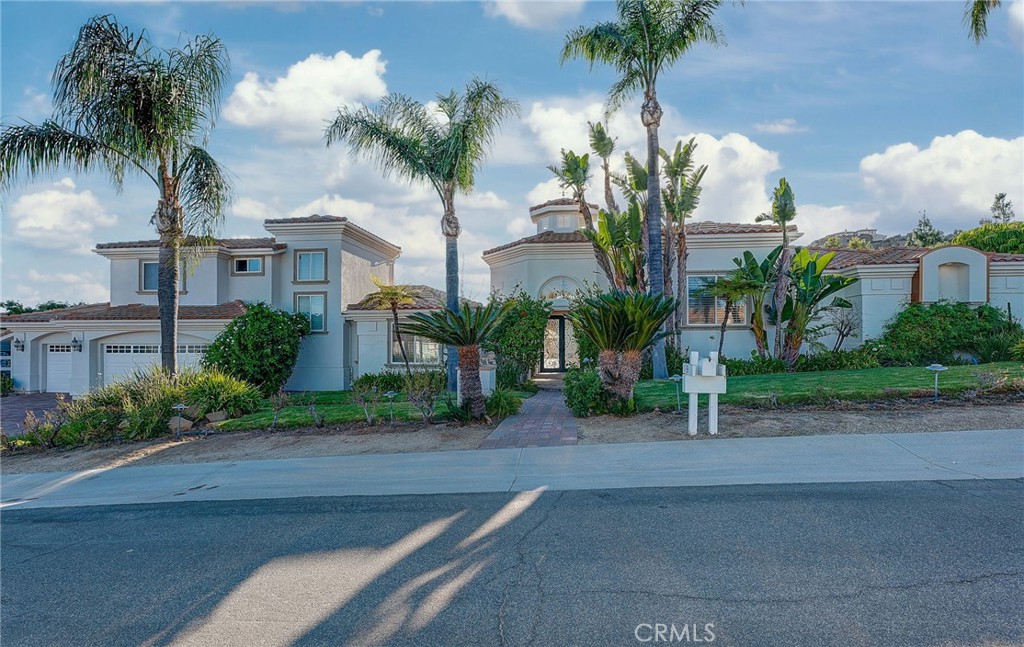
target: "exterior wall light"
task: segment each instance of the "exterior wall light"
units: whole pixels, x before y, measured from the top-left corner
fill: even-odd
[[[76,337],[71,340],[71,347],[74,352],[82,352],[83,348],[83,342]]]
[[[19,352],[24,351],[25,345],[24,340],[20,338],[15,338],[13,341],[13,346],[14,350]]]

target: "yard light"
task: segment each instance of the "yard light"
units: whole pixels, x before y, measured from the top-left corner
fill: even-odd
[[[949,368],[940,364],[934,363],[925,368],[934,373],[934,401],[938,402],[939,396],[939,373],[947,370]]]
[[[389,399],[390,423],[393,426],[394,418],[394,398],[398,393],[394,391],[390,390],[382,394]]]
[[[187,405],[180,403],[171,407],[178,413],[177,418],[177,430],[175,436],[176,439],[180,438],[181,432],[181,424],[182,414],[188,407]]]
[[[676,394],[677,398],[677,404],[676,413],[681,413],[681,393],[683,376],[676,374],[668,378],[675,383]]]

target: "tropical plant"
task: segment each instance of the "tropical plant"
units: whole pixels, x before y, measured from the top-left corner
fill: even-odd
[[[738,268],[725,276],[718,277],[701,288],[695,296],[706,296],[714,298],[724,304],[724,312],[720,330],[718,354],[723,354],[724,340],[732,314],[737,306],[756,294],[760,291],[761,285],[753,280],[748,279],[742,268]]]
[[[555,175],[562,189],[570,191],[579,208],[580,212],[583,217],[585,231],[595,232],[594,220],[585,193],[591,179],[591,175],[589,163],[589,155],[585,154],[580,156],[569,150],[562,149],[561,153],[562,159],[560,166],[551,165],[547,168]],[[597,264],[608,280],[612,281],[611,268],[606,252],[594,242],[593,248]]]
[[[415,298],[419,292],[407,285],[390,285],[375,276],[371,275],[371,279],[378,289],[366,297],[364,302],[367,307],[378,310],[389,310],[392,315],[396,339],[401,353],[407,374],[412,374],[400,330],[398,310],[404,306],[415,304]]]
[[[652,295],[645,293],[614,291],[587,299],[578,307],[570,312],[568,316],[574,327],[581,331],[598,349],[598,370],[603,386],[620,407],[632,402],[634,387],[639,378],[642,364],[642,353],[667,333],[661,330],[664,323],[674,308],[674,300],[664,295]]]
[[[597,370],[593,368],[577,368],[567,371],[564,378],[563,393],[566,404],[576,417],[585,417],[596,414],[604,413],[607,409],[607,395]]]
[[[662,248],[662,211],[660,187],[658,130],[663,112],[657,97],[657,83],[660,73],[673,65],[698,42],[718,43],[724,39],[711,19],[723,0],[616,0],[616,20],[574,29],[567,34],[561,57],[563,62],[571,58],[582,58],[591,64],[602,63],[614,68],[618,77],[609,90],[607,108],[611,111],[621,108],[626,100],[642,91],[641,121],[647,131],[647,168],[649,173],[647,214],[648,232],[648,276],[652,295],[662,294],[664,287]],[[664,337],[655,340],[653,351],[654,375],[658,379],[667,377],[664,349]]]
[[[504,96],[495,83],[474,79],[469,82],[461,95],[455,91],[438,95],[434,104],[427,106],[400,94],[392,93],[381,100],[376,109],[341,107],[325,134],[327,147],[345,141],[352,153],[370,158],[386,176],[395,176],[411,182],[428,182],[438,194],[444,211],[441,221],[441,230],[446,242],[446,306],[452,314],[459,310],[458,238],[461,228],[456,212],[456,194],[472,192],[475,182],[475,175],[481,166],[503,120],[520,112],[518,104]],[[448,352],[448,389],[454,391],[456,379],[456,355]]]
[[[664,150],[660,150],[666,179],[666,186],[662,192],[665,211],[665,239],[664,260],[666,293],[672,294],[672,269],[675,268],[675,286],[676,308],[671,318],[670,329],[677,334],[683,325],[682,305],[685,301],[686,269],[688,252],[686,242],[686,220],[691,217],[699,204],[702,189],[700,184],[707,170],[707,164],[695,168],[693,155],[697,145],[692,137],[685,145],[679,140],[671,156]],[[674,341],[678,335],[672,335]]]
[[[614,290],[643,291],[645,282],[645,261],[642,242],[642,217],[639,203],[634,199],[629,202],[626,212],[616,213],[599,210],[597,228],[595,232],[581,230],[584,235],[608,257],[611,269],[611,285]]]
[[[794,192],[784,176],[773,192],[771,211],[757,216],[755,222],[761,222],[768,221],[780,226],[782,231],[782,250],[777,259],[777,264],[775,274],[775,288],[770,307],[775,326],[774,357],[781,357],[783,350],[783,330],[778,321],[778,313],[782,310],[789,291],[789,269],[792,263],[793,251],[789,246],[788,229],[789,224],[797,215]]]
[[[535,367],[539,365],[542,359],[544,336],[551,312],[551,303],[543,299],[534,298],[517,286],[507,294],[491,293],[490,301],[500,308],[507,306],[507,314],[500,319],[492,333],[482,345],[484,351],[493,352],[497,358],[499,385],[510,388],[515,387],[528,378]]]
[[[300,351],[302,338],[310,332],[310,322],[306,315],[278,310],[264,303],[247,304],[245,313],[231,321],[209,346],[203,360],[204,366],[217,368],[227,374],[252,384],[268,397],[280,390],[291,376]]]
[[[606,204],[606,209],[610,212],[619,212],[612,188],[612,176],[610,168],[610,158],[615,149],[616,138],[611,137],[601,122],[588,122],[588,133],[592,152],[600,157],[602,161],[602,169],[604,177],[604,196]]]
[[[486,411],[488,417],[495,419],[499,419],[518,414],[522,405],[522,398],[509,388],[498,388],[493,390],[485,399]]]
[[[811,322],[816,319],[823,310],[835,308],[849,308],[853,305],[846,299],[832,295],[857,282],[856,278],[833,274],[824,274],[836,252],[812,252],[806,249],[800,249],[795,255],[789,272],[792,289],[786,300],[779,325],[785,325],[785,340],[782,357],[791,369],[795,366]],[[825,301],[830,296],[834,298],[825,306]]]
[[[970,37],[978,44],[986,37],[988,32],[987,25],[987,20],[991,11],[1001,6],[1001,0],[966,0],[963,18],[965,24],[968,28]]]
[[[197,36],[182,47],[166,50],[152,46],[144,32],[137,36],[108,15],[91,18],[81,29],[73,48],[60,59],[53,74],[53,117],[40,124],[6,125],[0,134],[0,183],[6,184],[17,174],[29,178],[65,167],[80,173],[103,167],[117,189],[122,190],[126,174],[138,174],[151,180],[160,194],[152,219],[159,236],[158,300],[161,332],[161,364],[172,376],[176,369],[178,291],[182,250],[189,245],[200,246],[218,230],[232,193],[226,173],[203,147],[218,112],[223,85],[229,78],[228,56],[222,42],[211,35]]]
[[[754,288],[751,295],[751,324],[756,346],[756,352],[761,357],[766,357],[768,353],[767,334],[765,323],[765,302],[769,292],[775,283],[779,267],[778,259],[782,252],[782,246],[777,246],[765,258],[758,261],[751,251],[744,251],[742,258],[734,258],[733,262],[742,273],[744,278]]]
[[[510,303],[498,304],[493,302],[483,307],[475,307],[465,304],[456,312],[445,310],[426,313],[415,313],[409,316],[409,321],[402,325],[405,332],[421,336],[457,349],[460,375],[461,405],[467,407],[472,418],[481,418],[487,411],[480,378],[480,357],[481,345],[485,343],[511,307]]]
[[[957,234],[950,242],[954,245],[962,245],[972,247],[984,252],[1011,253],[1024,253],[1024,222],[1007,222],[986,224]]]

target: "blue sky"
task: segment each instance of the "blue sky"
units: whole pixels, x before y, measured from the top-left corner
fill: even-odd
[[[425,102],[477,75],[495,81],[522,105],[522,117],[507,123],[473,194],[460,199],[464,292],[479,299],[487,292],[487,268],[480,258],[482,250],[532,233],[527,207],[561,194],[546,168],[564,147],[584,152],[586,120],[600,119],[612,72],[578,62],[558,63],[565,31],[614,16],[611,2],[571,2],[119,3],[3,2],[0,6],[0,111],[4,123],[40,121],[49,114],[49,75],[88,17],[109,12],[134,30],[146,29],[157,45],[171,48],[182,36],[211,32],[224,40],[232,59],[232,80],[208,148],[233,173],[238,199],[226,219],[224,235],[260,236],[263,218],[326,212],[344,216],[403,247],[397,280],[443,286],[443,252],[437,198],[427,188],[386,181],[369,165],[322,144],[323,124],[340,104],[370,103],[395,90]],[[709,165],[699,220],[744,222],[767,209],[771,188],[785,175],[795,189],[804,241],[845,228],[873,226],[884,232],[908,232],[923,209],[944,230],[969,228],[986,214],[994,193],[1004,190],[1024,214],[1024,4],[1014,0],[992,14],[989,38],[978,47],[966,36],[960,2],[757,2],[725,6],[718,15],[729,45],[696,48],[662,77],[659,90],[666,112],[661,131],[662,147],[696,135],[698,161]],[[89,251],[95,243],[153,237],[148,222],[156,202],[155,189],[136,178],[118,195],[102,175],[58,174],[18,185],[3,195],[2,298],[32,303],[48,299],[104,301],[109,280],[107,262]],[[609,122],[621,151],[644,152],[643,135],[635,102]],[[600,198],[600,175],[592,197]]]

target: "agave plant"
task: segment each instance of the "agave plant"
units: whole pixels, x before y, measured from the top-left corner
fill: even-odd
[[[422,336],[447,346],[457,347],[462,397],[461,405],[468,407],[471,417],[475,419],[482,418],[487,411],[480,378],[480,347],[492,333],[501,319],[511,309],[511,301],[499,305],[493,302],[483,307],[473,307],[465,303],[455,312],[446,309],[428,313],[416,313],[409,316],[410,321],[399,327],[407,334]]]
[[[598,367],[603,386],[619,403],[628,403],[632,398],[635,385],[639,379],[642,361],[642,353],[667,334],[660,329],[674,309],[674,299],[663,295],[652,295],[645,293],[613,291],[586,300],[568,315],[572,325],[599,348]]]

